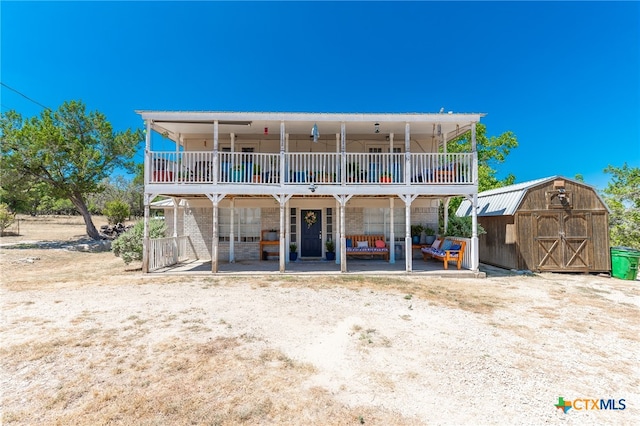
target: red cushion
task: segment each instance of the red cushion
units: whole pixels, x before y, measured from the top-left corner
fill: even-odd
[[[384,248],[385,246],[385,245],[384,241],[380,240],[376,240],[375,243],[375,247],[378,248]]]

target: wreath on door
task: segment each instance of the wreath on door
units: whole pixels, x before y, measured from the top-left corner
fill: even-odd
[[[308,211],[304,217],[304,220],[308,227],[309,228],[314,225],[317,221],[317,217],[315,213],[312,211]]]

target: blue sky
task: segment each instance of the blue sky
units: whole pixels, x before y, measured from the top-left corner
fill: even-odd
[[[610,177],[602,172],[607,165],[640,167],[640,2],[119,2],[1,2],[1,82],[53,110],[66,100],[82,99],[90,109],[104,112],[117,130],[143,126],[135,109],[168,110],[350,112],[436,112],[440,110],[484,113],[488,136],[511,130],[521,144],[498,169],[500,177],[513,172],[518,182],[557,174],[572,177],[582,173],[587,183],[603,189]],[[27,116],[38,115],[43,108],[2,85],[0,95],[2,112],[12,108]]]

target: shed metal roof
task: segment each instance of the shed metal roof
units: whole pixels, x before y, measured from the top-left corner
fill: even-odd
[[[514,215],[528,190],[543,183],[557,179],[562,179],[572,181],[576,181],[557,175],[511,185],[482,192],[478,194],[478,216],[503,216]],[[471,201],[465,199],[456,211],[456,216],[471,216]],[[607,206],[594,188],[582,182],[576,182],[581,184],[592,188],[605,207]]]

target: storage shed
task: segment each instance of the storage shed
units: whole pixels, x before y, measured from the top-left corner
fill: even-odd
[[[558,176],[554,176],[478,193],[478,221],[486,231],[479,239],[479,258],[481,262],[509,269],[562,272],[607,272],[611,270],[609,247],[609,210],[594,188],[581,182]],[[471,216],[471,203],[465,199],[457,210],[457,216]]]

